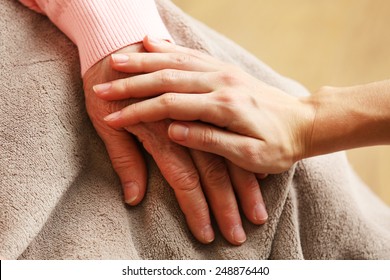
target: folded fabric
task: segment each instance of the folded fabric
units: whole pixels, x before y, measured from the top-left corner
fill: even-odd
[[[0,1],[0,48],[2,55],[0,62],[0,105],[0,255],[7,258],[32,259],[390,259],[390,210],[358,178],[350,168],[344,153],[339,153],[303,160],[285,173],[271,176],[261,182],[262,190],[269,214],[269,220],[265,225],[256,226],[245,221],[244,226],[248,241],[240,247],[229,245],[217,231],[215,241],[210,245],[202,245],[192,237],[172,191],[159,172],[154,162],[148,156],[149,184],[145,199],[137,208],[124,205],[120,183],[113,170],[103,144],[93,129],[85,110],[76,47],[45,17],[23,8],[17,1]],[[177,44],[201,50],[221,59],[238,65],[256,77],[293,95],[309,94],[300,84],[281,76],[229,40],[188,16],[169,1],[157,1],[161,16]]]

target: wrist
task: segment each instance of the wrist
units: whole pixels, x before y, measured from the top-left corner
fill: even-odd
[[[298,98],[299,104],[300,105],[296,107],[299,109],[296,120],[298,124],[296,130],[298,132],[297,135],[296,146],[294,154],[295,162],[312,156],[315,154],[315,147],[313,144],[313,133],[316,125],[319,103],[316,97],[312,95]]]
[[[389,83],[385,81],[371,84],[348,87],[323,87],[309,98],[309,102],[316,112],[313,120],[312,131],[310,138],[308,156],[313,156],[366,146],[384,144],[389,144],[389,139],[390,123],[388,111],[389,95]]]
[[[50,18],[52,22],[72,40],[78,47],[81,65],[82,77],[89,68],[109,54],[123,47],[142,41],[146,35],[172,40],[159,14],[154,0],[121,0],[109,1],[87,0],[77,0],[73,1],[39,1],[39,7]]]
[[[307,128],[305,151],[305,158],[320,155],[337,151],[344,149],[345,145],[344,143],[346,139],[345,135],[347,132],[348,127],[346,127],[345,113],[340,105],[340,89],[326,86],[320,88],[320,89],[308,97],[307,97],[306,102],[313,112],[308,129]]]

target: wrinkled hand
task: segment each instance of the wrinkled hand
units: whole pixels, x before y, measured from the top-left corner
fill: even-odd
[[[234,191],[237,190],[244,212],[250,221],[256,224],[261,224],[266,221],[267,215],[257,180],[254,174],[243,170],[219,157],[208,153],[187,149],[172,142],[166,133],[171,121],[166,120],[154,123],[142,124],[126,127],[126,130],[112,128],[102,120],[106,115],[121,109],[134,102],[130,100],[108,102],[97,97],[92,89],[93,85],[100,84],[121,77],[118,72],[112,71],[108,57],[100,62],[87,72],[84,78],[84,82],[87,110],[94,126],[105,144],[115,170],[120,178],[122,183],[126,202],[134,206],[141,201],[145,193],[146,179],[146,169],[144,161],[135,141],[131,134],[135,135],[145,148],[153,157],[166,180],[172,187],[192,233],[200,242],[209,243],[214,239],[214,232],[211,226],[209,210],[205,195],[217,221],[220,229],[225,238],[233,244],[239,245],[244,242],[246,238],[241,221]],[[117,52],[135,53],[143,51],[142,44],[136,44]]]
[[[116,70],[128,72],[148,72],[145,75],[114,81],[109,90],[99,94],[102,99],[115,100],[127,98],[141,98],[157,96],[127,107],[107,117],[106,122],[113,127],[123,127],[168,119],[180,120],[185,122],[174,122],[169,127],[169,135],[172,140],[181,145],[203,151],[217,154],[224,157],[243,169],[257,173],[279,173],[288,169],[296,161],[304,157],[306,145],[310,142],[310,133],[314,117],[314,110],[302,99],[290,96],[278,89],[265,84],[236,67],[219,61],[207,55],[163,41],[148,40],[146,37],[143,44],[150,53],[129,55],[127,59],[123,56],[122,63],[114,63],[113,66]],[[197,120],[202,122],[188,122]]]

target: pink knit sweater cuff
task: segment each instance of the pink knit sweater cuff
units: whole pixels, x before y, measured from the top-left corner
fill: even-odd
[[[97,62],[106,56],[126,46],[142,41],[145,36],[149,35],[163,39],[172,40],[169,33],[161,19],[153,0],[67,0],[61,2],[55,1],[40,5],[40,7],[59,28],[78,46],[81,64],[81,72],[83,76],[87,70]],[[45,3],[45,2],[38,0],[38,2]]]

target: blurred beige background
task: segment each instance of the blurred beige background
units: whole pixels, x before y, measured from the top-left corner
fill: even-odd
[[[390,1],[384,0],[330,0],[326,1],[300,0],[293,1],[287,0],[196,0],[172,0],[176,4],[189,14],[229,37],[261,59],[283,75],[294,78],[306,86],[310,91],[314,91],[323,85],[341,86],[365,83],[372,81],[390,78]],[[348,152],[351,163],[361,177],[384,201],[390,205],[390,146],[384,146],[352,150]]]

